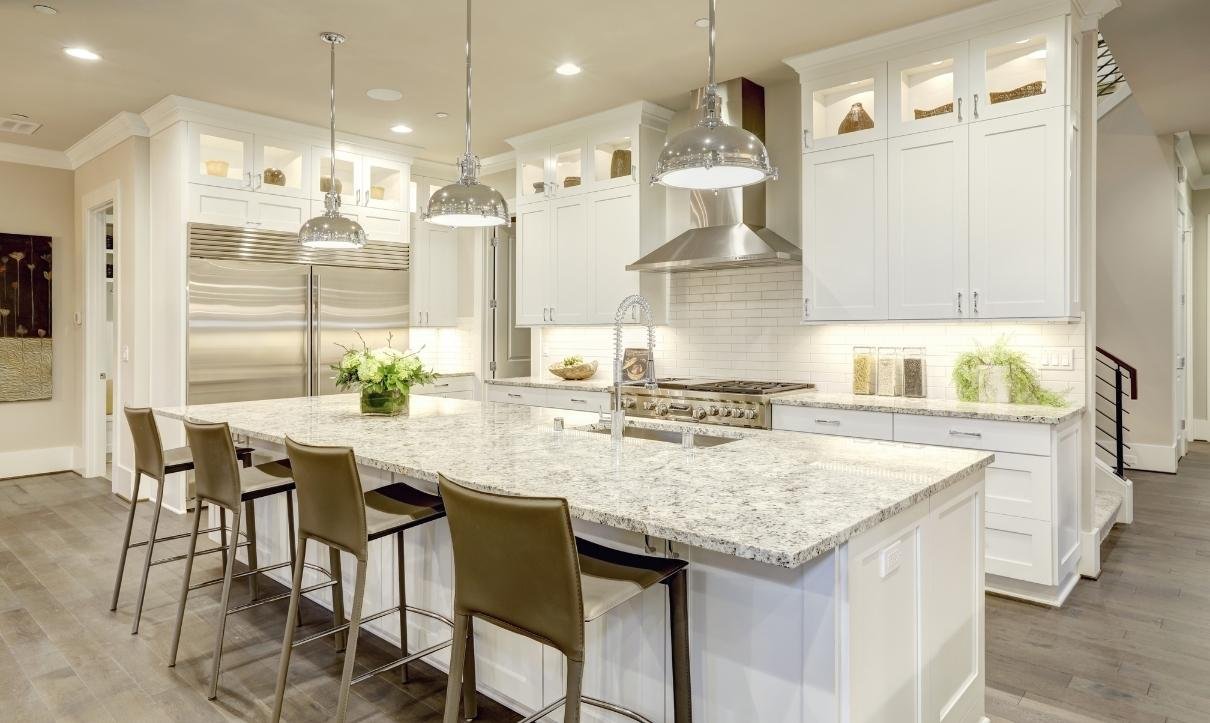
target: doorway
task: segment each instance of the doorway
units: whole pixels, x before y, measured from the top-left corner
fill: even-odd
[[[1191,287],[1192,262],[1191,233],[1187,203],[1185,194],[1178,188],[1178,197],[1176,223],[1176,301],[1175,366],[1174,403],[1176,422],[1176,455],[1178,460],[1185,455],[1190,437],[1188,413],[1192,407],[1191,400],[1192,387],[1188,379],[1188,350],[1192,327],[1192,309],[1188,299]]]
[[[116,413],[121,407],[119,363],[120,289],[117,283],[121,251],[119,189],[115,182],[85,196],[83,225],[85,246],[83,275],[85,299],[82,322],[84,329],[83,408],[83,475],[91,477],[104,477],[110,480],[113,493],[129,498],[129,475],[121,474],[119,443],[124,426]]]
[[[485,276],[487,291],[487,305],[484,353],[485,360],[483,374],[487,379],[529,376],[531,372],[531,329],[517,326],[515,293],[517,278],[516,219],[508,226],[499,226],[490,232],[490,242],[487,248]]]

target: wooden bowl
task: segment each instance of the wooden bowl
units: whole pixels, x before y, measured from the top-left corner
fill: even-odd
[[[598,361],[593,361],[584,363],[573,366],[564,366],[560,363],[553,364],[549,367],[549,371],[553,374],[565,380],[585,380],[590,378],[597,372],[598,366]]]

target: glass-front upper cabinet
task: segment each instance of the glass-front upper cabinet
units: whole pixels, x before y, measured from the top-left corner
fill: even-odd
[[[609,188],[628,185],[637,181],[637,168],[638,160],[635,154],[636,145],[632,136],[633,130],[595,133],[590,140],[591,164],[588,172],[592,175],[586,181],[595,189]]]
[[[409,207],[409,167],[402,163],[368,157],[364,157],[364,179],[360,188],[362,205],[370,207],[406,211]]]
[[[964,42],[914,55],[891,62],[888,67],[889,98],[888,113],[889,135],[893,137],[915,132],[950,126],[970,120],[968,92],[968,43]]]
[[[1061,17],[1050,20],[977,38],[971,42],[970,62],[972,69],[972,119],[976,120],[1016,114],[1066,104],[1066,19]]]
[[[309,196],[310,180],[309,147],[305,144],[257,135],[255,139],[255,169],[254,184],[256,189],[263,192],[300,197]]]
[[[551,190],[547,159],[548,157],[547,149],[541,148],[518,154],[517,200],[519,204],[547,198]]]
[[[585,190],[584,181],[584,171],[588,164],[585,161],[585,144],[582,140],[551,146],[551,163],[553,174],[554,196],[574,195]]]
[[[336,154],[335,175],[335,190],[341,197],[341,205],[359,205],[360,180],[362,176],[362,156],[339,150]],[[315,148],[312,153],[314,167],[311,197],[322,201],[332,184],[331,173],[331,151],[327,148]]]
[[[248,189],[253,186],[254,163],[253,158],[254,134],[193,123],[189,123],[189,146],[191,150],[191,162],[190,177],[192,181],[213,186]]]
[[[803,117],[804,121],[803,150],[807,152],[849,145],[887,137],[886,118],[886,64],[878,64],[804,84],[803,90]]]

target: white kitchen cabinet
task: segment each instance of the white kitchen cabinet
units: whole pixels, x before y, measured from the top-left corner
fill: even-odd
[[[1067,160],[1064,106],[970,124],[970,262],[971,316],[979,318],[1058,317],[1069,316],[1067,285],[1078,259],[1072,258],[1066,234]]]
[[[381,158],[370,154],[338,149],[336,155],[336,174],[343,208],[373,208],[406,212],[410,210],[410,164]],[[326,194],[327,179],[331,173],[331,153],[329,148],[317,147],[312,151],[314,171],[310,194],[313,199],[321,202]]]
[[[417,327],[449,327],[457,325],[458,310],[457,306],[459,283],[458,252],[459,240],[456,228],[435,225],[418,220],[412,240],[410,262],[410,289],[411,325]]]
[[[889,315],[891,319],[931,319],[964,318],[970,309],[968,281],[968,136],[966,126],[954,126],[890,139],[888,152]]]
[[[305,199],[261,194],[250,190],[220,187],[192,183],[188,185],[189,220],[203,223],[296,233],[310,215],[310,202]]]
[[[587,320],[587,288],[589,276],[588,261],[588,222],[589,204],[585,196],[581,195],[551,201],[550,234],[548,245],[553,267],[548,265],[547,284],[547,297],[549,301],[548,321],[552,323],[571,324],[584,324]]]
[[[878,63],[871,65],[861,65],[850,70],[804,83],[802,91],[803,151],[817,151],[862,143],[887,138],[886,113],[886,63]],[[867,123],[853,123],[851,116],[861,116]],[[872,123],[869,127],[862,127],[868,123]]]
[[[518,208],[517,213],[517,261],[516,318],[519,325],[530,326],[548,323],[549,307],[548,288],[554,265],[550,254],[550,208],[547,203]]]
[[[871,439],[891,440],[894,436],[892,414],[883,412],[798,406],[794,405],[775,405],[772,410],[774,428],[822,434]]]
[[[803,319],[810,322],[879,319],[887,319],[887,141],[874,141],[862,144],[805,154],[803,164],[803,238],[804,294]]]
[[[306,142],[257,134],[254,138],[254,170],[253,183],[256,190],[263,193],[304,198],[310,198],[310,148]]]
[[[984,120],[1069,104],[1067,89],[1068,66],[1067,62],[1068,38],[1066,17],[1061,16],[1024,26],[979,36],[971,40],[970,62],[972,69],[971,89],[972,97],[971,120]]]
[[[361,155],[347,150],[337,150],[335,160],[335,177],[337,184],[337,191],[341,198],[342,207],[354,207],[359,205],[360,195],[359,182],[363,175],[363,159]],[[332,157],[330,148],[317,146],[313,150],[312,155],[314,166],[311,184],[311,194],[313,199],[322,202],[330,187],[329,178],[332,174]]]
[[[640,257],[639,228],[639,204],[638,189],[631,185],[596,192],[589,196],[588,266],[595,270],[588,278],[588,295],[587,322],[594,324],[612,324],[620,302],[628,296],[641,292],[641,272],[627,271],[625,266]]]
[[[888,135],[892,138],[906,134],[952,127],[970,120],[970,109],[967,99],[969,86],[968,43],[962,42],[911,54],[891,61],[888,65],[888,100],[887,107]]]
[[[408,243],[412,235],[409,214],[400,211],[341,205],[340,213],[360,224],[366,233],[369,240],[387,243]],[[312,200],[308,202],[310,206],[310,217],[316,217],[325,213],[325,202]],[[297,227],[291,230],[297,231]]]
[[[416,394],[446,398],[463,399],[475,399],[476,380],[474,376],[467,375],[449,376],[439,375],[435,381],[429,384],[412,387],[411,392]]]
[[[607,391],[596,391],[579,388],[562,389],[491,383],[486,385],[485,397],[487,401],[571,410],[596,412],[607,411],[610,407],[611,394]]]
[[[196,123],[189,123],[188,145],[190,158],[188,180],[194,183],[227,188],[251,190],[254,186],[252,178],[254,171],[254,135],[250,132],[223,128]]]

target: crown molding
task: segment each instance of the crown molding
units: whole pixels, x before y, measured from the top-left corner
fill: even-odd
[[[47,149],[4,142],[0,142],[0,162],[6,162],[45,167],[57,169],[72,170],[73,166],[64,152]]]
[[[516,155],[515,151],[509,151],[481,159],[481,175],[490,175],[502,172],[514,170],[516,163]]]
[[[1188,185],[1194,190],[1205,190],[1210,188],[1210,178],[1203,167],[1195,149],[1190,132],[1186,131],[1175,134],[1175,146],[1176,154],[1180,163],[1185,168]]]
[[[78,168],[127,139],[134,136],[145,137],[149,135],[148,128],[141,117],[137,114],[123,111],[119,113],[67,149],[65,153],[73,169]]]
[[[1104,16],[1121,6],[1121,0],[1072,0],[1074,6],[1080,15],[1081,21],[1078,27],[1083,31],[1089,31],[1097,29],[1100,21]]]
[[[416,159],[412,162],[411,173],[413,177],[418,176],[436,180],[451,182],[458,178],[459,170],[454,164],[435,161],[427,159]]]
[[[319,127],[176,95],[169,95],[143,112],[141,117],[150,131],[150,135],[154,135],[179,122],[186,121],[292,138],[305,138],[316,145],[327,146],[329,131],[327,127]],[[337,131],[337,144],[347,144],[384,154],[384,156],[412,164],[424,147],[398,143]]]
[[[552,134],[572,133],[593,127],[610,126],[625,124],[632,124],[652,127],[661,132],[665,132],[675,112],[670,109],[648,101],[636,101],[627,104],[506,139],[507,143],[515,149],[545,144]]]

